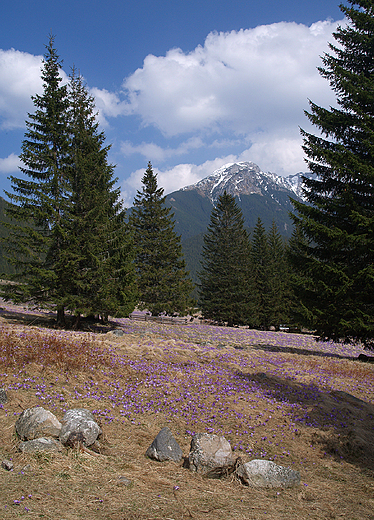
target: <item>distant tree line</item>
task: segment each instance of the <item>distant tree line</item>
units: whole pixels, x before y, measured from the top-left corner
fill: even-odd
[[[374,347],[374,0],[348,0],[348,6],[340,6],[348,23],[334,32],[336,42],[322,58],[321,75],[328,80],[336,95],[337,107],[321,108],[311,101],[307,118],[317,129],[317,135],[301,130],[308,167],[317,176],[303,179],[305,203],[293,200],[294,233],[286,246],[274,225],[267,231],[259,219],[250,239],[234,198],[225,193],[218,200],[204,238],[202,265],[199,277],[199,303],[204,317],[227,324],[266,328],[290,321],[308,327],[321,338],[349,342],[361,340],[367,349]],[[76,327],[82,315],[127,315],[138,305],[155,313],[186,313],[190,306],[191,283],[186,271],[179,238],[175,233],[173,219],[150,163],[143,177],[143,188],[137,194],[132,212],[127,216],[115,186],[114,167],[108,163],[109,146],[105,146],[105,136],[99,129],[94,106],[80,75],[73,69],[68,85],[62,85],[59,60],[51,35],[42,67],[43,94],[33,96],[35,112],[29,115],[21,154],[23,178],[11,177],[13,191],[8,193],[8,235],[3,238],[7,259],[15,269],[14,284],[5,285],[4,298],[55,306],[60,325],[64,324],[66,310],[75,317]]]
[[[200,281],[199,288],[200,297],[199,301],[203,316],[214,321],[234,325],[247,325],[254,328],[268,329],[272,327],[278,329],[280,325],[289,323],[292,318],[292,303],[293,297],[290,285],[290,271],[287,259],[287,248],[274,223],[267,233],[260,218],[258,220],[251,238],[245,228],[242,213],[233,196],[225,193],[218,198],[216,207],[212,211],[210,224],[204,238],[202,258],[202,268],[199,274]]]

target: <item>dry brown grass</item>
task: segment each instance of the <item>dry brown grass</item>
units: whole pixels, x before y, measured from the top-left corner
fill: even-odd
[[[245,437],[259,451],[266,449],[268,456],[277,455],[279,464],[292,466],[301,472],[302,485],[298,488],[286,490],[256,490],[245,487],[235,479],[209,480],[192,474],[180,464],[152,462],[143,455],[162,426],[170,426],[185,455],[189,452],[190,436],[185,433],[186,425],[180,413],[173,416],[148,411],[135,417],[122,417],[116,408],[111,407],[109,388],[138,384],[143,399],[150,399],[158,392],[164,392],[166,400],[181,392],[177,380],[182,383],[190,363],[201,364],[201,374],[214,353],[196,349],[188,355],[179,342],[146,329],[117,338],[111,334],[103,335],[58,333],[4,322],[1,331],[0,380],[10,399],[0,410],[0,459],[12,459],[15,468],[10,473],[0,468],[0,518],[11,519],[20,517],[66,520],[84,519],[133,520],[189,519],[208,520],[258,520],[325,519],[374,520],[374,457],[371,449],[374,445],[374,411],[372,395],[357,395],[364,403],[335,392],[327,392],[322,382],[317,402],[307,400],[303,403],[311,418],[315,414],[343,414],[347,424],[340,429],[313,427],[286,417],[276,405],[287,395],[291,401],[299,398],[301,385],[307,383],[307,378],[290,380],[280,376],[263,376],[267,363],[256,366],[258,351],[240,352],[253,365],[241,377],[260,382],[274,401],[274,408],[269,416],[269,402],[245,401],[238,395],[226,395],[227,405],[233,410],[251,415],[257,428],[254,437],[244,435],[230,416],[222,418],[222,428],[232,432],[228,437],[232,445]],[[69,449],[60,454],[25,455],[17,451],[18,441],[14,428],[15,419],[23,409],[39,404],[49,409],[61,419],[64,408],[75,407],[98,408],[98,402],[83,389],[88,383],[105,396],[99,405],[109,413],[101,416],[102,435],[100,455],[92,455]],[[374,378],[373,366],[342,359],[321,358],[284,353],[284,365],[301,374],[313,370],[328,371],[336,380]],[[145,372],[113,362],[116,352],[130,360],[157,360],[180,364],[173,381],[158,389],[149,385]],[[280,442],[272,447],[262,439],[273,435]],[[221,365],[234,370],[238,369],[233,358]],[[206,408],[211,407],[215,397],[206,392]],[[245,461],[253,458],[248,453],[237,452]],[[128,487],[120,481],[121,475],[132,481]],[[197,418],[195,429],[204,428]],[[212,374],[212,386],[220,376]],[[195,385],[199,385],[199,372],[197,368]]]

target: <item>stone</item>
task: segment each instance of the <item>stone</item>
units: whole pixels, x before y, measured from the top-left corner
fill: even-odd
[[[81,409],[72,409],[65,412],[63,419],[59,437],[62,444],[66,446],[73,447],[80,444],[88,447],[95,443],[96,440],[102,432],[93,415],[89,410]]]
[[[300,472],[280,466],[271,461],[265,460],[259,460],[255,459],[247,463],[239,465],[236,470],[236,474],[242,481],[246,485],[257,488],[287,488],[296,486],[300,484]]]
[[[208,478],[216,478],[229,473],[234,469],[235,462],[230,444],[224,437],[213,434],[199,433],[192,436],[190,452],[188,458],[190,470],[198,473]]]
[[[20,443],[18,450],[24,453],[45,452],[61,452],[62,448],[61,444],[53,438],[42,437],[36,439],[30,440]]]
[[[120,329],[115,329],[111,332],[117,337],[122,337],[124,335],[124,331]]]
[[[176,462],[181,462],[183,455],[182,450],[173,436],[171,431],[167,427],[163,427],[145,453],[150,458],[161,462],[169,460]]]
[[[6,391],[2,388],[0,388],[0,404],[5,404],[7,401],[8,400]]]
[[[1,464],[1,467],[6,470],[9,471],[11,471],[14,467],[13,462],[9,460],[3,460]]]
[[[133,483],[131,480],[124,476],[120,476],[118,479],[118,484],[128,487],[132,487]]]
[[[15,423],[16,432],[22,440],[32,440],[40,437],[44,437],[48,436],[53,437],[58,437],[61,429],[61,424],[55,416],[54,414],[40,406],[30,408],[23,411]]]

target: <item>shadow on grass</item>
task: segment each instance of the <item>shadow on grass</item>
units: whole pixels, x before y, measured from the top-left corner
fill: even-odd
[[[52,329],[62,329],[62,327],[58,326],[56,318],[56,313],[51,311],[35,310],[29,311],[0,307],[0,317],[4,318],[9,324],[18,324],[30,326],[35,326]],[[104,324],[97,319],[84,317],[81,318],[79,331],[99,333],[106,333],[118,328],[118,324],[110,321]],[[75,322],[75,317],[67,314],[65,317],[66,325],[62,330],[72,330]]]
[[[353,360],[354,361],[358,360],[358,357],[348,356],[342,355],[337,353],[329,352],[324,352],[317,350],[311,350],[307,349],[284,346],[273,345],[267,344],[257,344],[250,347],[253,349],[258,350],[262,350],[270,352],[290,353],[292,354],[313,356],[326,357],[341,359]]]
[[[274,399],[279,402],[293,405],[298,404],[294,411],[293,420],[298,424],[319,430],[313,434],[313,441],[321,445],[324,451],[339,461],[343,459],[364,469],[374,471],[374,405],[343,391],[322,392],[315,384],[303,384],[296,381],[269,375],[264,373],[248,374],[238,372],[237,377],[248,382],[252,382],[266,397]]]

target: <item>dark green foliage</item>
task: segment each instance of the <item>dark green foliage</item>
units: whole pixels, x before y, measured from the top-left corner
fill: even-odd
[[[134,205],[130,218],[130,222],[134,230],[136,249],[136,270],[140,295],[141,307],[147,309],[154,315],[164,313],[168,314],[177,313],[183,314],[190,308],[191,302],[190,295],[193,289],[193,284],[188,278],[182,253],[180,237],[174,231],[173,215],[170,208],[165,205],[164,189],[157,186],[157,177],[153,171],[150,162],[142,180],[143,185],[142,192],[138,191],[134,201]]]
[[[241,194],[240,199],[236,196],[236,203],[241,210],[244,218],[245,226],[250,229],[254,228],[259,217],[267,230],[269,229],[274,221],[282,236],[289,238],[292,234],[293,224],[289,215],[292,205],[289,198],[290,192],[269,190],[265,195],[253,194],[249,195]],[[195,190],[180,190],[166,196],[166,202],[172,209],[175,216],[175,230],[180,235],[183,241],[190,239],[200,233],[205,233],[210,221],[210,217],[212,209],[212,204],[209,199]]]
[[[269,253],[268,264],[268,278],[267,282],[269,309],[268,313],[269,323],[277,328],[280,324],[289,322],[290,318],[290,308],[292,297],[292,292],[290,286],[288,259],[286,255],[286,249],[285,244],[274,222],[267,234],[268,249]]]
[[[68,106],[67,87],[61,83],[59,58],[53,46],[53,38],[51,35],[43,64],[42,77],[44,84],[44,91],[42,95],[37,95],[32,98],[36,109],[34,114],[29,114],[29,119],[26,123],[27,129],[22,146],[21,158],[25,166],[22,170],[28,180],[11,177],[13,193],[6,193],[11,202],[7,212],[8,216],[18,223],[12,226],[12,233],[6,243],[8,258],[18,273],[18,277],[24,284],[17,286],[17,293],[12,293],[15,299],[34,301],[40,303],[52,298],[57,304],[60,315],[64,312],[59,303],[60,291],[62,287],[55,273],[63,268],[61,250],[65,238],[64,231],[64,220],[68,206],[69,194],[68,180],[70,136],[67,120]]]
[[[14,268],[6,259],[4,253],[2,244],[8,239],[9,235],[9,225],[12,221],[7,217],[6,212],[8,204],[1,196],[0,198],[0,277],[7,278],[14,273]]]
[[[128,315],[134,308],[137,301],[132,235],[125,221],[125,213],[119,200],[119,190],[114,188],[113,166],[107,163],[109,147],[104,146],[105,136],[98,128],[93,99],[89,96],[80,76],[73,73],[68,86],[61,86],[59,59],[53,46],[53,37],[50,38],[42,70],[44,85],[43,95],[33,97],[36,112],[29,115],[21,157],[25,166],[22,170],[28,180],[11,177],[14,193],[6,193],[12,202],[8,207],[7,213],[13,220],[5,245],[9,260],[15,267],[17,284],[6,286],[4,296],[14,301],[31,302],[56,308],[59,325],[65,325],[65,309],[76,315],[76,327],[81,315]]]
[[[233,196],[229,195],[225,192],[217,201],[217,206],[212,210],[210,224],[204,237],[204,242],[202,258],[202,269],[199,274],[200,282],[200,306],[204,317],[220,322],[227,322],[229,326],[248,323],[252,311],[251,300],[252,296],[249,269],[249,242],[248,235],[244,227],[244,221],[241,211],[238,207]]]
[[[290,314],[289,310],[291,297],[291,293],[289,285],[289,279],[288,268],[285,245],[274,222],[267,233],[265,228],[260,218],[259,218],[256,225],[251,242],[251,272],[253,279],[253,301],[255,306],[255,310],[252,317],[251,325],[263,329],[268,329],[272,326],[278,328],[280,324],[289,322]]]
[[[258,218],[253,234],[251,242],[251,252],[250,256],[251,266],[251,275],[253,279],[253,299],[255,310],[252,319],[252,326],[267,329],[270,324],[270,296],[268,288],[269,265],[270,257],[270,253],[265,228],[260,218]]]
[[[63,305],[78,317],[82,314],[88,315],[92,314],[125,316],[132,312],[137,302],[137,295],[135,287],[135,273],[133,263],[133,252],[132,235],[125,221],[125,214],[120,201],[120,190],[113,188],[117,180],[113,175],[114,167],[108,163],[108,152],[111,146],[104,146],[105,134],[99,131],[93,98],[89,96],[80,76],[73,71],[71,77],[69,94],[70,108],[70,128],[72,135],[71,155],[72,163],[70,172],[71,196],[64,257],[66,269],[59,275],[65,280],[65,291]]]
[[[306,311],[304,318],[307,325],[315,328],[320,337],[349,341],[361,340],[368,346],[373,346],[374,340],[374,104],[374,1],[349,1],[349,7],[340,6],[348,21],[348,27],[339,27],[334,36],[338,46],[329,45],[332,53],[323,56],[323,66],[320,70],[321,75],[328,80],[337,97],[337,108],[324,109],[310,101],[310,111],[306,116],[320,131],[317,136],[303,131],[304,145],[310,171],[318,175],[318,179],[305,179],[305,194],[310,205],[294,202],[297,212],[293,219],[304,238],[295,245],[292,255],[300,287],[302,278],[305,285],[301,295]]]

